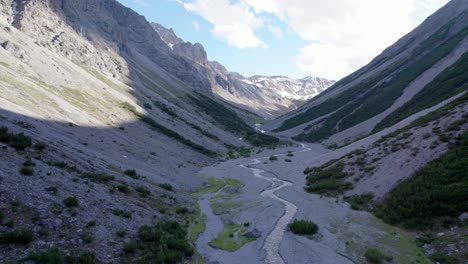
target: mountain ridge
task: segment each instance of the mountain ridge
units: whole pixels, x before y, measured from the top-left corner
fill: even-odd
[[[154,30],[157,31],[161,38],[176,54],[189,59],[197,63],[200,67],[209,77],[213,93],[222,99],[259,114],[266,119],[270,119],[296,108],[306,101],[323,92],[335,82],[322,78],[309,76],[299,79],[295,79],[283,76],[263,76],[257,75],[246,77],[238,73],[228,71],[221,63],[214,61],[209,61],[207,54],[202,44],[196,43],[185,42],[176,35],[172,29],[168,29],[161,25],[156,23],[152,23]]]

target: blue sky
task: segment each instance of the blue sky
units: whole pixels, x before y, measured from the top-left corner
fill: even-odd
[[[177,35],[186,41],[202,43],[207,51],[209,59],[221,62],[228,70],[239,72],[246,76],[257,75],[284,75],[297,78],[313,75],[337,80],[369,62],[385,48],[423,21],[426,17],[445,4],[448,0],[262,0],[117,0],[126,6],[145,16],[149,21],[159,23],[168,28],[173,28]]]

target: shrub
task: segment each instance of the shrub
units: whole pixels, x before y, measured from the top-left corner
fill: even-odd
[[[117,216],[121,216],[125,218],[131,218],[132,216],[131,212],[120,210],[122,209],[114,209],[113,212],[113,214]]]
[[[10,142],[10,146],[18,150],[23,150],[32,145],[32,141],[30,137],[26,136],[22,133],[15,135],[12,134],[11,140]]]
[[[12,243],[25,245],[28,244],[33,241],[34,237],[33,236],[33,232],[30,230],[24,229],[20,229],[18,230],[14,230],[9,232],[1,233],[0,236],[0,242],[6,244],[10,244]]]
[[[174,221],[164,221],[152,226],[143,226],[139,229],[137,240],[132,240],[124,245],[124,252],[128,254],[138,253],[139,260],[134,261],[138,263],[154,263],[154,260],[158,260],[158,263],[167,263],[169,264],[182,262],[186,257],[190,257],[194,254],[194,250],[187,240],[187,232],[182,225]]]
[[[351,209],[356,210],[369,210],[373,199],[375,194],[371,193],[365,193],[367,194],[355,195],[348,197],[344,197],[344,200],[349,203],[350,203],[351,207]]]
[[[176,211],[177,214],[185,214],[189,212],[189,209],[185,207],[181,207],[183,208],[177,208]]]
[[[269,157],[269,160],[272,161],[278,160],[277,156],[273,155]]]
[[[4,220],[5,216],[3,211],[1,209],[0,211],[0,221]]]
[[[296,218],[290,226],[290,229],[293,233],[301,235],[312,235],[318,232],[319,227],[314,223],[312,221],[302,220],[298,220]]]
[[[50,187],[45,188],[45,190],[53,195],[56,195],[58,191],[58,188],[54,186],[50,186]]]
[[[116,234],[118,237],[125,237],[127,233],[127,231],[123,229],[121,229],[117,231]]]
[[[173,186],[171,184],[167,183],[163,183],[159,184],[159,186],[160,187],[166,190],[171,191],[173,190]]]
[[[79,170],[75,167],[77,166],[71,166],[67,163],[63,161],[55,161],[51,160],[47,161],[47,163],[49,166],[59,167],[57,168],[65,169],[71,172],[79,172]]]
[[[35,144],[34,147],[36,150],[41,151],[45,150],[47,146],[46,144],[42,142],[39,142]]]
[[[123,184],[121,185],[120,185],[117,187],[118,191],[125,193],[128,193],[130,191],[127,185]]]
[[[65,263],[65,257],[58,249],[54,248],[43,252],[39,252],[31,253],[26,259],[26,260],[30,260],[37,264],[58,264]]]
[[[375,214],[386,222],[392,224],[400,224],[407,228],[413,228],[424,229],[432,226],[443,220],[448,218],[455,219],[462,213],[468,210],[467,202],[468,196],[466,189],[468,185],[468,174],[465,172],[468,165],[468,133],[464,133],[462,137],[457,139],[455,143],[451,145],[449,151],[438,159],[429,162],[412,176],[398,185],[392,190],[388,194],[382,202],[376,206]]]
[[[150,196],[151,195],[151,191],[142,186],[139,186],[134,189],[139,193],[140,196],[145,198],[146,197]]]
[[[75,253],[69,254],[65,254],[56,248],[45,251],[32,253],[28,255],[29,256],[23,260],[29,261],[27,260],[32,261],[36,264],[61,264],[65,263],[82,264],[94,264],[96,259],[94,253],[88,252]]]
[[[101,173],[83,173],[80,175],[84,178],[90,179],[93,182],[101,183],[105,183],[111,181],[115,179],[115,177],[113,176]]]
[[[125,170],[124,173],[128,176],[134,177],[137,176],[136,170],[134,169],[127,169],[129,170]]]
[[[323,165],[320,167],[308,168],[303,172],[307,172],[311,173],[306,177],[307,182],[305,188],[306,192],[311,192],[321,194],[331,195],[331,196],[339,194],[345,191],[353,188],[352,183],[343,181],[345,180],[343,179],[349,175],[343,171],[345,164],[342,162],[340,162],[335,165],[327,167],[323,167],[329,163]]]
[[[89,221],[86,226],[86,227],[91,228],[89,227],[94,227],[98,224],[97,223],[94,219],[93,221]]]
[[[23,166],[20,170],[20,172],[21,174],[26,176],[30,176],[34,174],[34,168],[31,166]]]
[[[390,256],[386,254],[375,248],[374,248],[370,247],[372,248],[367,248],[365,253],[365,257],[368,262],[374,264],[379,264],[384,262],[385,261],[391,262],[393,260],[392,256]]]
[[[80,236],[83,241],[83,242],[88,243],[92,243],[94,240],[94,238],[92,234],[87,232],[83,233],[82,232],[81,236]]]
[[[133,240],[130,241],[123,244],[123,250],[125,254],[132,254],[136,253],[138,249],[138,245],[137,241]]]
[[[76,197],[67,197],[67,198],[63,200],[64,205],[68,206],[69,207],[74,207],[78,206],[78,198]]]

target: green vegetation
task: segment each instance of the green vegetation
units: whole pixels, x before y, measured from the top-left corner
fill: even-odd
[[[182,262],[184,259],[193,255],[194,251],[187,240],[187,231],[178,222],[172,221],[164,221],[152,226],[143,226],[139,229],[137,239],[129,242],[124,245],[124,252],[128,255],[133,255],[134,259],[128,261],[135,263],[163,263],[170,264]]]
[[[277,156],[273,155],[269,157],[270,162],[271,161],[275,161],[278,160]]]
[[[339,194],[345,191],[353,188],[352,183],[343,181],[349,175],[345,172],[343,172],[344,166],[345,166],[343,162],[340,162],[335,165],[323,168],[323,166],[309,169],[309,168],[305,170],[310,174],[306,178],[307,182],[305,188],[306,191],[309,192],[327,195],[334,196]]]
[[[82,242],[88,243],[88,244],[93,242],[94,240],[94,238],[92,234],[88,232],[87,232],[80,234],[80,238],[84,241]]]
[[[74,207],[78,206],[78,204],[79,202],[77,197],[68,197],[63,200],[64,205],[66,205],[68,207]]]
[[[7,127],[0,127],[0,142],[4,143],[17,150],[23,150],[31,146],[32,146],[32,141],[30,137],[26,136],[22,133],[17,134],[10,132],[9,131]]]
[[[129,170],[125,170],[124,173],[124,174],[133,178],[137,178],[137,174],[135,169],[127,169]]]
[[[34,237],[32,231],[27,229],[18,229],[10,231],[1,233],[0,234],[0,243],[5,244],[17,244],[26,245],[33,241]]]
[[[116,234],[118,237],[125,237],[127,235],[127,231],[123,229],[121,229],[117,231]]]
[[[404,105],[395,111],[377,124],[373,132],[381,131],[384,128],[389,127],[395,124],[409,116],[425,109],[433,106],[463,91],[468,90],[468,75],[464,73],[468,72],[468,52],[466,52],[456,63],[439,74],[434,80],[424,87],[425,88]]]
[[[49,166],[59,167],[57,168],[65,169],[71,172],[79,172],[79,171],[76,166],[71,166],[67,163],[63,161],[58,161],[51,160],[47,161],[47,163]]]
[[[239,207],[243,204],[239,201],[234,201],[232,200],[234,195],[233,193],[228,193],[230,194],[218,194],[210,198],[210,206],[212,209],[214,214],[217,215],[221,215],[226,214],[233,209]],[[226,191],[226,188],[225,190],[222,191]]]
[[[119,216],[126,218],[131,218],[132,216],[131,212],[120,210],[122,209],[113,209],[113,211],[112,211],[114,215]]]
[[[142,121],[144,122],[157,131],[169,137],[174,139],[187,146],[205,155],[212,157],[216,157],[217,153],[206,148],[193,142],[174,131],[158,123],[150,117],[137,111],[135,107],[130,104],[126,102],[122,104],[122,107],[128,110],[138,117]]]
[[[468,102],[468,93],[465,93],[464,95],[448,104],[428,114],[417,119],[411,123],[411,124],[404,128],[405,129],[409,129],[413,127],[419,126],[422,127],[427,126],[428,123],[437,119],[439,119],[449,114],[452,109],[457,106]],[[462,118],[464,119],[467,117],[465,116]]]
[[[115,177],[113,176],[102,173],[96,173],[92,172],[94,173],[83,173],[80,175],[84,178],[90,179],[93,182],[101,183],[105,183],[111,181],[115,179]]]
[[[206,114],[212,118],[219,124],[223,126],[227,131],[237,134],[243,137],[246,141],[255,146],[273,146],[279,144],[279,139],[273,136],[268,135],[257,132],[250,126],[246,123],[238,116],[236,112],[208,97],[201,94],[197,94],[196,96],[189,96],[189,99],[201,110]]]
[[[198,236],[206,230],[206,226],[207,216],[204,214],[198,209],[198,213],[196,218],[191,222],[188,235],[190,243],[196,243]]]
[[[127,186],[129,185],[122,184],[117,186],[117,190],[123,193],[129,193],[130,191],[129,187]]]
[[[384,261],[391,262],[393,259],[393,257],[384,253],[381,251],[375,248],[369,247],[371,248],[367,248],[365,253],[365,257],[368,262],[374,264],[380,264],[386,262]]]
[[[209,242],[209,245],[214,248],[225,250],[231,252],[235,252],[243,246],[248,243],[255,240],[255,238],[242,236],[248,231],[248,228],[242,225],[238,225],[232,224],[224,227],[224,230],[216,238]]]
[[[20,172],[21,174],[26,176],[30,176],[34,174],[34,170],[33,166],[23,166],[20,170]]]
[[[98,224],[97,223],[94,219],[93,221],[89,221],[86,226],[88,228],[94,227]]]
[[[182,207],[180,208],[176,208],[176,213],[179,214],[187,214],[189,211],[190,210],[186,207]]]
[[[292,224],[290,224],[289,228],[294,234],[303,235],[312,235],[318,232],[319,228],[314,222],[305,220],[299,220],[295,219]]]
[[[203,194],[211,193],[215,193],[221,190],[226,191],[232,189],[238,189],[242,187],[244,185],[239,180],[225,177],[225,178],[220,179],[213,177],[205,177],[206,181],[207,181],[203,187],[198,191],[198,193]]]
[[[154,105],[160,109],[163,112],[174,118],[177,118],[187,124],[187,125],[201,133],[203,135],[214,140],[220,140],[217,136],[210,133],[206,131],[199,126],[179,117],[175,111],[164,103],[159,101],[153,101]]]
[[[134,188],[138,193],[141,197],[145,198],[149,196],[151,196],[151,191],[142,186],[139,186]]]
[[[351,205],[351,209],[356,210],[370,210],[374,195],[373,193],[367,193],[365,194],[357,195],[353,195],[349,197],[345,196],[344,199],[347,202]]]
[[[462,213],[468,211],[468,194],[467,190],[468,182],[468,139],[468,133],[465,133],[451,146],[449,151],[438,159],[430,162],[418,171],[411,177],[394,188],[381,203],[376,206],[375,214],[390,224],[400,224],[405,227],[410,228],[428,228],[438,223],[445,222],[449,219],[455,220]]]
[[[464,28],[454,35],[452,35],[451,27],[454,21],[450,21],[439,30],[427,39],[421,43],[419,47],[413,50],[411,54],[371,77],[362,81],[358,84],[321,104],[310,108],[306,111],[284,122],[276,131],[286,130],[296,126],[313,120],[330,113],[335,112],[323,121],[320,127],[308,133],[302,133],[296,139],[313,142],[326,138],[330,135],[339,131],[342,131],[374,116],[380,113],[386,109],[399,97],[406,86],[418,76],[452,51],[455,46],[467,35],[468,28]],[[384,83],[380,81],[390,75],[394,77]]]
[[[25,257],[24,261],[32,261],[36,264],[92,264],[96,263],[96,258],[94,253],[88,252],[74,252],[71,254],[66,254],[55,248],[43,251],[32,253],[26,258]]]
[[[158,185],[160,186],[158,187],[160,187],[168,191],[173,191],[173,186],[171,184],[167,183],[162,183]]]

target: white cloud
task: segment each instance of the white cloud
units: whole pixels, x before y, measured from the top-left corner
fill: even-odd
[[[197,13],[213,25],[212,33],[219,39],[226,41],[231,45],[238,48],[245,48],[266,47],[265,43],[256,36],[256,31],[265,27],[277,37],[281,38],[283,34],[281,28],[277,27],[278,21],[272,21],[272,15],[285,24],[292,30],[309,43],[299,51],[295,59],[297,66],[306,73],[334,79],[338,79],[361,67],[420,23],[429,15],[450,0],[300,0],[190,0],[193,2],[180,2],[187,10]]]
[[[302,38],[311,43],[301,49],[295,60],[299,68],[310,74],[336,79],[343,77],[362,66],[413,28],[429,15],[449,0],[310,0],[243,0],[258,12],[267,12],[275,15],[284,22]]]
[[[232,4],[227,0],[196,0],[192,2],[181,2],[185,9],[189,11],[194,12],[201,16],[212,24],[213,26],[212,32],[214,36],[221,40],[227,41],[229,45],[239,48],[247,48],[266,47],[266,44],[255,35],[255,30],[264,26],[264,22],[262,18],[256,16],[244,2],[240,2]]]

